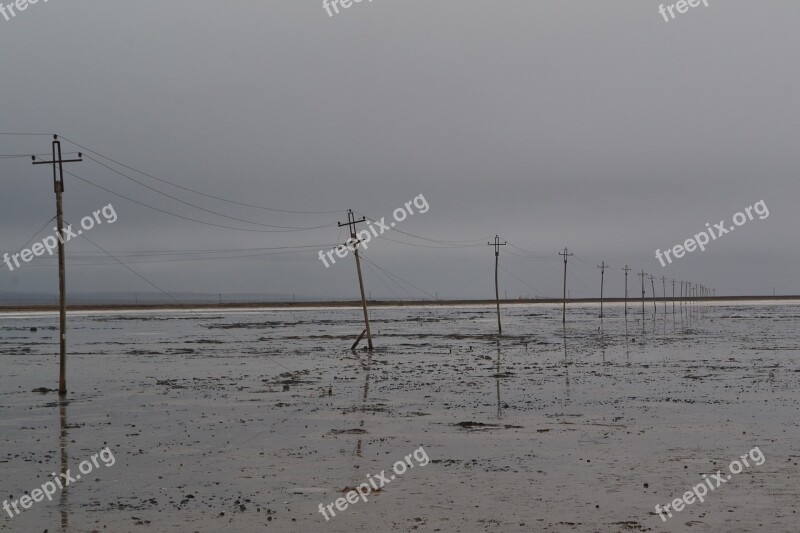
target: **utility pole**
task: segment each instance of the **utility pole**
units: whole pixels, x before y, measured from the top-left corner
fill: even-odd
[[[625,306],[624,313],[626,317],[627,315],[627,310],[628,288],[628,273],[631,269],[626,264],[622,269],[625,273]]]
[[[675,285],[676,281],[673,277],[672,282],[672,301],[673,315],[675,310],[675,304],[674,306],[675,300]]]
[[[600,265],[596,267],[601,269],[601,282],[600,305],[600,318],[603,318],[603,295],[604,275],[604,271],[608,266],[602,260]]]
[[[63,396],[67,394],[66,379],[66,288],[65,255],[63,235],[64,228],[62,195],[64,191],[63,170],[63,163],[82,162],[82,156],[80,152],[77,159],[64,160],[62,157],[61,144],[56,134],[52,143],[52,161],[37,161],[36,156],[32,156],[33,165],[50,164],[53,168],[54,190],[56,197],[57,221],[57,228],[59,263],[60,320],[60,350],[59,395]]]
[[[645,309],[645,282],[646,274],[643,270],[641,273],[637,274],[640,277],[642,281],[641,295],[642,309],[642,316],[644,321]]]
[[[663,297],[664,301],[663,304],[664,302],[665,315],[667,311],[666,300],[666,291],[665,287],[666,277],[662,276],[662,284],[663,292],[664,296]]]
[[[564,258],[564,282],[563,286],[564,290],[563,295],[562,321],[562,324],[565,324],[566,300],[567,290],[566,292],[567,269],[567,263],[568,257],[574,255],[573,253],[568,253],[566,246],[563,253],[559,252],[559,255],[562,255]]]
[[[495,267],[495,276],[496,298],[498,329],[499,334],[502,334],[502,330],[500,313],[499,298],[498,267],[499,269],[499,247],[503,245],[507,245],[507,242],[500,243],[499,236],[496,235],[494,244],[490,242],[486,244],[493,247],[494,245],[495,251],[496,262]]]
[[[653,275],[648,276],[650,277],[651,285],[653,296],[654,313],[657,313],[656,300],[654,289],[654,279],[655,279]]]
[[[365,294],[358,250],[358,245],[359,241],[356,234],[356,224],[365,222],[366,220],[363,216],[361,220],[356,220],[352,209],[348,209],[348,223],[338,223],[338,227],[348,226],[350,231],[351,238],[354,243],[354,254],[356,261],[363,311],[368,342],[368,346],[369,350],[373,350],[373,343],[371,333]],[[353,347],[357,346],[358,340],[356,343]]]

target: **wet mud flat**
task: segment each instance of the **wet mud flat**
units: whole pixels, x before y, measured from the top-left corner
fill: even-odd
[[[0,500],[21,498],[67,467],[75,474],[79,464],[108,445],[116,460],[12,518],[2,512],[0,531],[229,532],[272,531],[797,531],[800,502],[800,339],[800,305],[791,302],[778,305],[742,303],[680,309],[631,306],[626,321],[621,305],[607,305],[601,325],[596,305],[570,308],[563,328],[559,306],[517,305],[503,307],[503,336],[494,335],[497,319],[491,307],[402,307],[372,311],[376,351],[348,350],[361,328],[358,309],[212,311],[83,312],[70,314],[69,394],[64,402],[51,391],[57,384],[57,316],[49,314],[23,313],[0,315]],[[654,506],[664,506],[757,445],[766,461],[746,469],[663,523]],[[410,468],[383,487],[327,520],[318,510],[385,470],[423,446],[430,462]]]

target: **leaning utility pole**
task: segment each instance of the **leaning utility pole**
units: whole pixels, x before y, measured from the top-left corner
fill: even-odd
[[[338,223],[338,227],[349,226],[351,238],[354,242],[354,254],[356,262],[359,281],[362,304],[369,350],[373,350],[373,345],[364,288],[360,264],[360,260],[358,250],[358,245],[359,241],[356,234],[356,224],[366,222],[365,216],[360,220],[355,220],[355,216],[351,208],[348,211],[348,223]],[[358,339],[353,346],[354,349],[358,343]],[[359,339],[363,336],[363,331]]]
[[[499,266],[499,247],[503,245],[507,245],[507,242],[500,243],[499,236],[496,235],[494,244],[490,242],[486,245],[494,246],[495,250],[496,263],[495,268],[495,276],[496,298],[498,329],[499,334],[502,334],[502,330],[500,313],[499,298],[498,270]]]
[[[608,266],[602,260],[600,265],[596,267],[601,269],[601,282],[600,305],[600,318],[603,318],[603,295],[604,275],[604,271]]]
[[[567,268],[567,260],[568,256],[575,255],[571,253],[568,253],[568,248],[567,250],[566,246],[563,253],[559,252],[559,255],[562,255],[564,258],[564,272],[563,297],[562,320],[562,324],[565,324],[566,300],[566,290]]]
[[[56,195],[57,225],[56,229],[57,233],[59,261],[60,322],[60,362],[59,385],[59,395],[63,396],[67,394],[66,379],[66,290],[65,257],[63,234],[64,227],[62,195],[64,191],[63,170],[63,163],[82,162],[82,156],[80,152],[77,159],[66,160],[62,159],[61,144],[56,134],[52,143],[52,161],[37,161],[36,156],[32,156],[33,165],[48,164],[53,165],[54,191]]]
[[[637,274],[641,279],[642,281],[641,295],[642,309],[642,316],[644,321],[645,309],[645,282],[646,274],[643,270],[641,273]]]
[[[624,313],[626,317],[627,315],[627,310],[628,288],[628,273],[631,269],[626,265],[622,269],[625,273],[625,306]]]
[[[654,314],[655,313],[657,312],[656,302],[656,299],[654,289],[654,279],[655,279],[653,275],[650,275],[651,286],[653,295]]]
[[[666,300],[666,291],[665,287],[666,277],[662,276],[662,280],[663,296],[665,313],[665,315],[667,311]]]

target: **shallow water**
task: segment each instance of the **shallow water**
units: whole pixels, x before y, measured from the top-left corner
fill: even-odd
[[[631,304],[626,322],[620,305],[606,305],[602,326],[596,306],[569,307],[566,328],[557,305],[513,305],[503,307],[503,335],[497,337],[494,307],[404,307],[371,309],[376,351],[348,350],[362,328],[359,309],[90,312],[69,314],[69,396],[62,404],[56,394],[31,391],[57,385],[57,315],[32,313],[0,315],[0,480],[0,497],[15,500],[46,482],[51,472],[72,469],[107,445],[117,460],[16,516],[0,518],[0,531],[306,531],[313,528],[323,531],[797,531],[800,380],[799,304],[727,304],[685,309],[647,303],[644,322],[640,305]],[[668,503],[756,446],[767,457],[763,465],[748,468],[663,523],[653,506]],[[422,446],[431,463],[410,469],[386,486],[327,521],[317,509],[406,457]]]

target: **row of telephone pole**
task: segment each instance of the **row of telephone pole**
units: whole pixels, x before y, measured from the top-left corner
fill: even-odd
[[[60,326],[59,394],[63,396],[67,393],[66,376],[67,321],[66,312],[66,272],[64,242],[58,238]],[[63,206],[64,181],[63,176],[63,163],[82,162],[82,153],[75,159],[63,159],[60,140],[54,134],[52,144],[52,159],[48,161],[39,161],[32,155],[33,165],[52,165],[56,201],[57,235],[62,235],[64,227]],[[367,335],[368,349],[374,350],[359,254],[359,241],[355,225],[366,222],[366,218],[356,219],[354,212],[350,208],[347,223],[338,223],[339,227],[348,226],[350,236],[348,243],[352,243],[359,283],[365,327],[351,348],[355,349],[364,336]],[[501,241],[497,234],[494,241],[486,244],[494,247],[495,257],[495,287],[498,333],[502,335],[499,292],[499,257],[500,247],[508,244]],[[681,301],[690,298],[696,298],[711,295],[711,290],[699,285],[681,281]],[[565,248],[558,254],[564,258],[564,270],[562,323],[566,323],[567,288],[566,287],[568,258],[574,255]],[[600,316],[603,317],[603,288],[605,271],[609,266],[603,261],[598,267],[601,271]],[[628,284],[627,279],[630,268],[626,265],[623,269],[625,273],[625,314],[627,315]],[[639,275],[642,279],[642,304],[644,313],[645,283],[646,275],[643,270]],[[666,310],[666,278],[661,278],[664,289],[664,304]],[[655,292],[652,274],[650,278],[653,294],[653,303],[655,308]],[[674,287],[676,282],[673,278],[673,309],[675,300]]]
[[[699,284],[671,279],[672,293],[671,297],[673,312],[677,300],[681,306],[684,302],[689,303],[715,296],[716,290]],[[499,295],[498,270],[499,260],[499,247],[508,244],[500,241],[500,237],[496,235],[494,243],[490,242],[486,245],[494,246],[495,256],[495,280],[498,333],[502,335]],[[655,276],[643,272],[636,274],[642,279],[642,289],[641,298],[643,315],[645,314],[646,280],[650,281],[654,311],[657,311],[655,283]],[[562,323],[566,323],[567,285],[567,272],[568,258],[575,255],[569,252],[568,248],[564,248],[563,252],[558,252],[558,255],[563,257],[564,264],[562,310]],[[601,273],[600,304],[600,318],[603,318],[604,288],[605,271],[611,266],[602,261],[597,267]],[[622,269],[624,273],[625,281],[624,314],[628,315],[628,274],[632,269],[626,264]],[[668,278],[661,276],[664,309],[666,313],[668,299],[666,289]],[[675,290],[676,283],[680,283],[680,296],[676,299]]]

